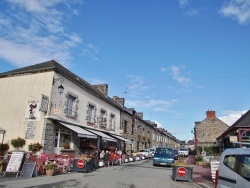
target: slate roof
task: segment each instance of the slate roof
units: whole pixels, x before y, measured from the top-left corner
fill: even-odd
[[[249,128],[250,130],[250,110],[249,110],[243,115],[230,127],[222,134],[218,137],[217,136],[217,140],[218,140],[223,137],[228,135],[234,131],[240,128]]]

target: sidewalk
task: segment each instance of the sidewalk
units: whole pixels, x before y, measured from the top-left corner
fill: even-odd
[[[192,179],[194,183],[198,185],[202,188],[214,188],[215,184],[212,179],[211,172],[211,168],[210,166],[206,166],[196,165],[195,156],[193,155],[191,155],[187,158],[186,163],[193,167],[193,179]]]

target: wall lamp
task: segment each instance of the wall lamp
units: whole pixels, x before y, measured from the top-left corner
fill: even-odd
[[[62,92],[63,94],[64,88],[62,85],[62,84],[64,81],[64,79],[62,78],[54,79],[53,77],[53,86],[58,80],[61,84],[58,88],[58,92],[61,96]]]

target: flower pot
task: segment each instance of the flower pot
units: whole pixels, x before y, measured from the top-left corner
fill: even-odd
[[[46,171],[46,175],[49,176],[53,176],[54,172],[54,169],[49,169],[47,170]]]

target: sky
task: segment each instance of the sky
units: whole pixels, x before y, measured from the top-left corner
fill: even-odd
[[[154,121],[160,126],[167,130],[179,140],[193,139],[192,131],[196,121],[203,121],[206,117],[206,110],[214,110],[218,118],[230,126],[248,110],[250,105],[250,90],[249,85],[250,71],[250,0],[143,0],[24,0],[1,0],[0,5],[0,72],[4,72],[18,68],[48,61],[53,59],[91,84],[109,84],[108,97],[116,96],[125,98],[125,107],[133,108],[138,112],[143,112],[143,119]]]

